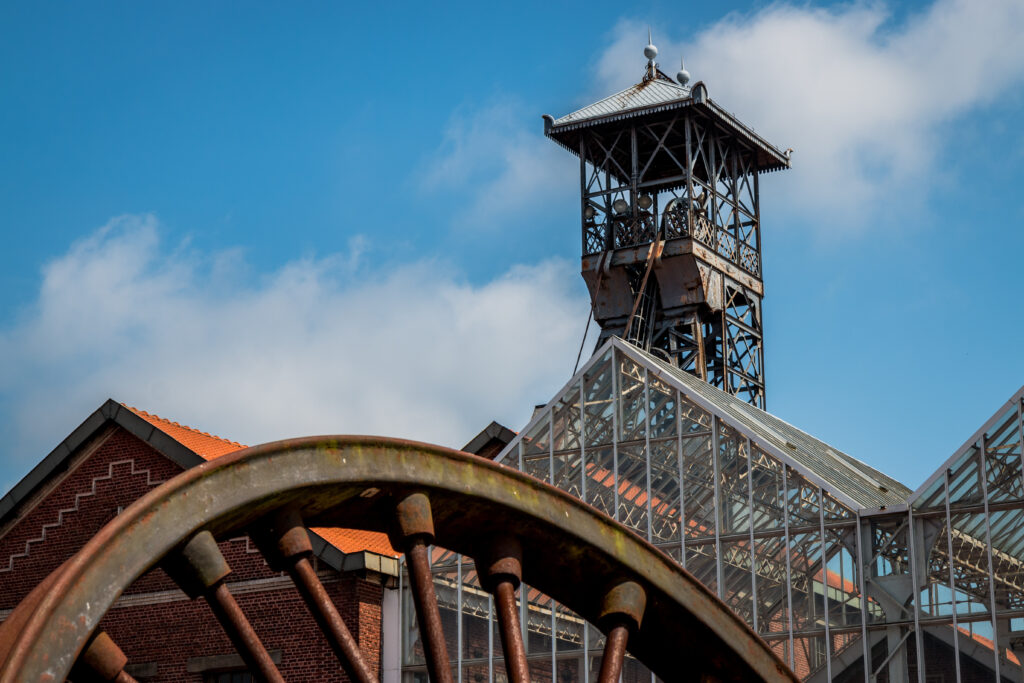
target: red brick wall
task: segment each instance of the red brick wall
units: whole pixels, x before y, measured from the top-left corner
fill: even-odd
[[[126,431],[117,429],[40,501],[0,537],[0,609],[11,608],[51,571],[72,555],[106,523],[115,517],[119,507],[125,507],[156,485],[180,472],[181,468]]]
[[[158,676],[146,681],[202,681],[202,674],[188,672],[185,667],[189,658],[222,655],[234,652],[232,646],[203,600],[111,609],[101,625],[123,649],[132,663],[158,663]],[[269,650],[281,650],[280,670],[287,681],[347,681],[333,654],[327,646],[294,587],[288,586],[280,589],[236,594],[236,599]],[[379,674],[380,619],[380,587],[349,574],[326,584],[327,590],[375,671]],[[367,613],[376,615],[376,620],[364,618]]]
[[[29,501],[21,517],[0,532],[0,610],[12,609],[41,579],[75,552],[123,507],[182,470],[178,465],[120,427],[116,428],[39,500]],[[283,576],[271,571],[245,537],[220,542],[221,548],[233,571],[227,582],[235,585],[238,601],[269,650],[282,650],[281,671],[288,681],[347,681],[296,591],[287,579],[255,591],[249,582]],[[114,607],[100,624],[121,646],[132,664],[155,663],[159,674],[153,681],[202,681],[202,674],[185,672],[188,658],[230,654],[234,650],[203,600],[190,601],[174,593],[171,602]],[[325,580],[328,591],[367,658],[378,672],[380,664],[382,587],[353,575],[338,575],[332,571]],[[166,595],[145,595],[177,589],[171,580],[158,568],[141,577],[124,594],[135,599],[168,599]]]

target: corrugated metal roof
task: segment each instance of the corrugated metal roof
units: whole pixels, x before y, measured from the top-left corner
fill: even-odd
[[[616,114],[633,110],[656,106],[690,97],[690,89],[673,82],[658,78],[654,78],[634,85],[624,90],[555,120],[553,125],[558,126]]]
[[[658,375],[662,380],[672,384],[691,399],[749,437],[765,451],[794,467],[799,472],[841,499],[845,499],[860,509],[870,509],[907,503],[911,490],[900,482],[780,419],[749,404],[617,338],[610,341],[626,354]]]
[[[712,117],[758,148],[757,167],[759,171],[774,171],[791,167],[788,155],[763,138],[751,128],[707,97],[706,85],[699,82],[691,88],[677,84],[658,70],[654,76],[649,74],[642,81],[624,90],[555,120],[545,114],[545,134],[574,154],[578,154],[578,131],[593,126],[599,126],[617,120],[672,110],[693,108],[703,115]]]

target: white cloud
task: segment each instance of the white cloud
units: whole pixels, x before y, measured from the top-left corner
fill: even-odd
[[[499,100],[477,110],[459,110],[452,116],[436,155],[427,166],[421,180],[422,187],[429,191],[452,189],[465,193],[470,199],[459,208],[458,221],[476,228],[491,226],[552,209],[552,205],[572,205],[578,193],[578,165],[569,154],[543,136],[540,115],[526,113],[524,108],[509,100]]]
[[[570,372],[587,310],[573,267],[553,260],[533,267],[515,267],[479,287],[462,282],[443,264],[427,261],[378,270],[358,265],[358,253],[367,246],[357,240],[350,253],[288,263],[256,285],[245,285],[245,261],[236,253],[206,255],[161,244],[158,222],[149,215],[117,218],[45,267],[39,296],[32,310],[12,327],[0,333],[0,393],[11,423],[2,425],[10,451],[0,482],[12,483],[108,397],[247,443],[315,433],[376,433],[460,446],[494,418],[515,424],[529,416],[529,407],[548,398]]]
[[[794,147],[793,168],[771,188],[790,212],[802,213],[824,232],[839,227],[861,227],[924,196],[941,173],[932,166],[938,152],[955,149],[955,130],[949,123],[984,106],[1024,81],[1024,4],[1017,0],[942,0],[896,24],[881,3],[856,3],[829,9],[775,3],[753,14],[731,14],[682,43],[655,35],[664,70],[674,76],[682,53],[695,80],[705,80],[711,97],[782,148]],[[613,31],[614,42],[598,61],[597,78],[603,93],[635,83],[642,71],[642,47],[646,42],[646,24],[623,22]]]

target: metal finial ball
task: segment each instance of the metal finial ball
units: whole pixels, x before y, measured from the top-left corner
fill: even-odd
[[[645,57],[649,60],[654,60],[658,54],[658,50],[656,46],[652,44],[648,44],[644,49],[644,53]]]
[[[682,85],[686,85],[689,81],[691,77],[689,72],[684,68],[679,71],[676,76],[678,83]]]

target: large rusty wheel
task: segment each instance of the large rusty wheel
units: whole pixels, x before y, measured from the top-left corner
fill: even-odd
[[[514,598],[520,578],[598,626],[607,634],[600,681],[617,682],[626,649],[663,680],[796,681],[795,677],[745,623],[675,562],[621,525],[573,497],[521,473],[474,456],[430,445],[367,437],[314,437],[273,443],[246,449],[190,469],[148,493],[121,513],[26,598],[0,628],[0,683],[63,681],[77,662],[89,664],[109,680],[130,681],[120,651],[103,633],[95,633],[98,623],[126,588],[157,563],[166,568],[188,594],[204,596],[250,669],[267,682],[283,679],[223,581],[229,570],[214,540],[246,532],[256,538],[270,565],[288,570],[350,678],[367,683],[373,679],[354,642],[309,564],[310,545],[304,526],[337,526],[387,532],[405,554],[430,677],[436,683],[452,680],[427,553],[431,543],[474,558],[487,588],[494,596],[510,681],[527,681],[528,672]]]

